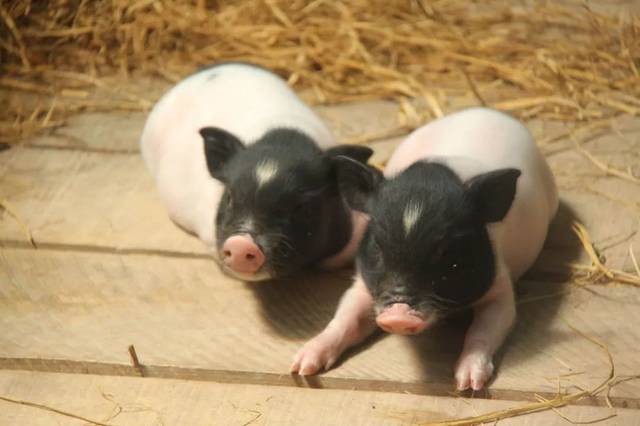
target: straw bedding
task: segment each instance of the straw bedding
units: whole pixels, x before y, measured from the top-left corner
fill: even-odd
[[[223,60],[244,60],[258,63],[277,71],[297,89],[309,89],[312,103],[334,103],[354,100],[387,98],[401,101],[409,130],[429,118],[447,112],[449,98],[464,95],[475,98],[474,103],[488,104],[525,118],[538,117],[573,123],[607,119],[623,113],[638,115],[640,111],[640,42],[640,20],[630,16],[613,17],[598,14],[575,2],[531,2],[532,6],[515,6],[499,0],[472,2],[466,0],[414,1],[383,0],[339,2],[323,0],[305,1],[245,0],[241,1],[113,0],[54,0],[47,2],[12,0],[0,5],[2,70],[0,86],[40,95],[39,101],[10,98],[0,117],[2,140],[9,143],[39,131],[63,125],[66,117],[81,110],[148,109],[154,100],[119,89],[121,82],[133,75],[159,76],[174,82],[201,65]],[[110,96],[98,98],[91,96],[95,86],[108,90]]]

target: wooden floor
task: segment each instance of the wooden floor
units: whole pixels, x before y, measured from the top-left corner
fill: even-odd
[[[329,274],[309,270],[303,277],[276,284],[243,284],[223,276],[198,240],[179,230],[168,218],[136,148],[145,115],[136,113],[84,114],[56,133],[0,152],[0,197],[28,226],[38,247],[33,249],[18,222],[6,211],[0,215],[0,425],[88,424],[62,414],[14,402],[18,400],[41,404],[98,422],[113,425],[407,425],[476,415],[533,402],[536,394],[552,399],[560,382],[564,393],[593,388],[610,374],[605,351],[570,327],[604,342],[614,358],[616,376],[640,375],[640,288],[618,285],[579,287],[568,283],[568,263],[589,263],[569,224],[582,221],[610,267],[634,271],[629,249],[632,245],[640,259],[640,184],[606,175],[567,139],[551,140],[566,130],[560,124],[529,122],[557,176],[563,204],[539,262],[518,286],[519,311],[518,324],[497,358],[497,374],[487,393],[453,396],[452,370],[468,319],[449,321],[418,337],[378,336],[349,354],[340,365],[325,374],[305,380],[288,374],[289,361],[297,349],[327,323],[353,271]],[[615,129],[578,138],[592,155],[618,169],[640,175],[640,120],[630,118],[617,121]],[[396,105],[383,101],[319,109],[343,141],[364,134],[383,134],[398,124]],[[559,411],[574,421],[588,421],[617,414],[602,424],[640,425],[640,379],[618,384],[611,392],[613,409],[600,396]],[[567,424],[556,412],[547,411],[505,420],[498,424],[531,425]],[[399,138],[374,142],[377,162],[385,159]],[[134,345],[143,368],[133,368],[128,346]]]

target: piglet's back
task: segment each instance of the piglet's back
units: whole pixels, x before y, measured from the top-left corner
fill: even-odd
[[[154,107],[145,125],[141,139],[141,149],[144,160],[155,178],[160,195],[169,212],[170,217],[184,228],[196,234],[207,243],[213,244],[214,218],[223,188],[222,184],[212,178],[207,170],[202,138],[197,131],[206,126],[219,127],[235,135],[246,144],[253,143],[269,130],[278,127],[288,127],[298,129],[312,138],[322,149],[336,144],[328,129],[279,77],[264,69],[246,64],[230,63],[210,67],[190,76],[168,91]]]
[[[385,170],[385,175],[392,176],[402,171],[415,161],[428,160],[443,162],[453,169],[464,182],[479,174],[497,169],[511,167],[520,169],[522,174],[518,181],[515,199],[509,212],[502,222],[488,227],[500,259],[504,261],[514,279],[519,278],[531,265],[537,256],[543,244],[549,224],[557,209],[558,203],[557,191],[551,171],[525,126],[511,116],[486,108],[472,108],[449,115],[414,131],[394,153]]]

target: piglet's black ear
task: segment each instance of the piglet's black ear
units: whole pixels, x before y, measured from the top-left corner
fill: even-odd
[[[505,217],[511,206],[516,193],[516,186],[518,178],[521,174],[520,170],[513,168],[505,168],[482,174],[470,179],[466,184],[466,193],[476,207],[479,216],[482,222],[487,223],[500,221]]]
[[[341,193],[351,208],[360,211],[366,211],[366,207],[367,201],[371,193],[375,191],[384,178],[381,172],[374,168],[347,156],[336,156],[333,160],[338,182],[338,186]]]
[[[364,164],[366,163],[373,153],[373,150],[369,147],[358,145],[343,144],[330,148],[325,151],[325,155],[331,158],[332,157],[343,156],[348,157]]]
[[[198,130],[204,141],[204,151],[208,169],[212,177],[225,183],[224,171],[224,167],[235,154],[245,147],[238,138],[232,134],[222,129],[215,127],[205,127]]]

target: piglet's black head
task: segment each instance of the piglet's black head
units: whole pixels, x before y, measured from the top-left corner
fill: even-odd
[[[324,151],[320,150],[311,138],[296,129],[282,128],[271,130],[254,143],[246,145],[231,133],[218,128],[208,127],[200,130],[204,143],[206,162],[211,176],[225,184],[225,190],[220,203],[216,219],[216,240],[221,256],[225,256],[223,246],[230,237],[241,234],[250,236],[264,254],[266,261],[261,269],[260,279],[286,276],[306,266],[337,253],[348,242],[351,232],[351,213],[341,194],[338,184],[337,157],[346,157],[363,166],[372,153],[370,148],[353,145],[340,145]]]
[[[378,313],[395,303],[405,303],[426,317],[433,318],[450,310],[464,307],[477,300],[488,290],[495,276],[495,262],[493,250],[486,228],[487,224],[502,220],[508,212],[515,196],[517,180],[521,172],[516,169],[502,169],[480,175],[463,183],[452,170],[443,164],[422,162],[415,163],[398,176],[388,180],[382,180],[364,166],[345,160],[341,165],[342,184],[349,187],[350,199],[361,205],[363,197],[368,199],[366,206],[371,218],[359,250],[357,261],[359,269],[376,302]]]

